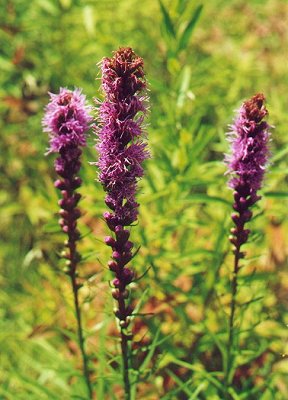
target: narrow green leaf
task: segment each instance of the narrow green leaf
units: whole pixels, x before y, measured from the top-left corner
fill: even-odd
[[[163,4],[161,0],[159,0],[159,3],[163,18],[163,21],[167,32],[171,37],[176,38],[176,35],[173,23],[167,10]]]
[[[202,382],[196,389],[192,395],[189,399],[190,400],[197,400],[198,398],[198,394],[203,391],[207,387],[207,383],[206,382]]]
[[[277,152],[271,159],[271,163],[275,163],[275,161],[277,161],[283,157],[288,154],[288,146],[285,146],[282,150]]]
[[[181,16],[184,12],[187,5],[187,0],[178,0],[177,11],[177,13]]]
[[[196,25],[196,24],[200,17],[203,7],[203,5],[199,5],[196,9],[192,17],[188,23],[186,27],[183,32],[179,41],[179,45],[178,47],[179,51],[184,49],[186,48],[188,44],[192,33]]]
[[[226,205],[231,206],[231,203],[225,199],[217,196],[210,196],[206,194],[202,193],[204,194],[191,194],[189,197],[189,201],[195,202],[206,203],[211,202],[222,203]]]
[[[223,386],[219,380],[219,376],[222,372],[207,372],[204,368],[203,366],[190,364],[187,362],[174,358],[173,358],[172,362],[177,365],[181,366],[201,375],[215,387],[220,390],[223,391]],[[213,375],[217,375],[217,378],[214,378]]]
[[[173,334],[168,335],[158,340],[158,339],[160,335],[160,328],[159,328],[156,333],[154,337],[153,341],[149,347],[149,351],[147,355],[141,365],[139,369],[139,373],[143,373],[148,366],[156,350],[157,346],[163,343],[169,339]]]
[[[141,368],[140,366],[139,371],[140,373],[144,371],[148,366],[148,365],[151,360],[156,349],[157,343],[158,345],[158,340],[160,333],[160,328],[159,328],[154,337],[154,339],[150,347],[149,351],[147,355],[142,363]]]
[[[184,382],[175,374],[170,370],[168,368],[167,372],[170,377],[175,381],[178,386],[178,387],[177,391],[181,391],[185,392],[188,396],[192,396],[194,394],[189,390],[188,385],[192,384],[191,383],[190,379],[188,382]]]
[[[272,192],[266,192],[264,193],[265,197],[274,198],[287,198],[288,196],[288,192],[274,192],[270,191]]]
[[[182,76],[182,80],[181,84],[177,101],[177,107],[181,108],[182,107],[183,107],[185,100],[185,96],[186,98],[189,87],[191,75],[191,67],[186,65],[183,70]]]

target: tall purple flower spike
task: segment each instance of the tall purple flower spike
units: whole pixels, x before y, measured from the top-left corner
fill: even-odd
[[[233,273],[231,281],[231,292],[232,296],[230,306],[230,311],[226,363],[224,380],[227,391],[230,384],[230,373],[234,360],[233,349],[235,338],[234,331],[235,327],[234,324],[236,308],[236,299],[238,283],[238,274],[240,267],[240,260],[245,257],[245,253],[241,251],[241,246],[247,242],[250,233],[250,229],[245,229],[245,225],[252,217],[252,212],[250,209],[261,197],[256,193],[261,187],[269,156],[268,144],[270,135],[269,131],[270,127],[264,119],[268,113],[264,104],[265,98],[263,94],[257,94],[242,105],[228,135],[228,139],[231,143],[231,154],[226,156],[226,162],[228,165],[228,171],[231,175],[229,185],[234,191],[234,202],[233,207],[235,211],[231,216],[235,226],[231,230],[231,235],[229,238],[234,247],[234,262]]]
[[[47,153],[58,153],[59,157],[55,161],[55,169],[60,178],[55,181],[55,187],[61,190],[62,198],[58,201],[61,208],[59,212],[60,216],[59,223],[63,231],[68,237],[65,243],[67,250],[63,252],[63,257],[67,259],[66,264],[67,268],[66,272],[71,278],[78,329],[79,344],[82,356],[84,377],[86,381],[89,398],[92,399],[93,393],[89,375],[88,360],[85,350],[80,308],[78,295],[78,291],[81,286],[77,282],[77,265],[81,258],[77,250],[77,242],[80,238],[80,233],[77,228],[77,220],[81,214],[80,209],[76,207],[81,197],[75,190],[81,186],[82,181],[77,175],[81,166],[80,158],[82,153],[81,147],[86,146],[86,133],[92,119],[89,115],[90,107],[86,105],[86,99],[79,89],[72,91],[65,88],[61,88],[59,94],[54,94],[50,93],[50,101],[45,110],[45,115],[42,122],[45,131],[49,133],[50,139],[50,146]]]
[[[99,153],[99,179],[106,193],[105,203],[112,210],[103,214],[108,226],[114,233],[114,237],[105,237],[106,244],[112,247],[112,255],[113,261],[109,261],[109,269],[115,273],[113,296],[118,302],[118,309],[115,314],[120,321],[120,326],[124,328],[128,327],[132,308],[125,305],[125,299],[129,296],[126,286],[130,284],[134,275],[132,270],[126,266],[131,259],[133,243],[129,241],[130,231],[124,228],[137,220],[138,210],[139,205],[136,201],[135,196],[137,188],[137,182],[143,175],[142,162],[149,157],[142,125],[146,109],[147,98],[145,94],[146,82],[143,67],[143,60],[135,54],[131,48],[121,48],[110,58],[104,58],[102,62],[102,88],[105,94],[105,98],[99,109],[101,127],[97,130],[98,138],[97,149]]]
[[[257,94],[249,100],[243,103],[235,120],[231,132],[228,133],[228,139],[231,143],[231,154],[226,156],[229,172],[232,176],[229,182],[229,186],[234,190],[234,203],[233,208],[237,212],[231,215],[236,227],[231,230],[232,236],[230,240],[235,246],[237,254],[240,255],[240,248],[248,239],[250,231],[244,228],[245,223],[251,219],[252,215],[250,208],[253,205],[261,198],[257,193],[261,187],[269,156],[268,144],[270,135],[269,131],[270,127],[267,122],[263,120],[268,113],[264,104],[265,98],[263,94]]]

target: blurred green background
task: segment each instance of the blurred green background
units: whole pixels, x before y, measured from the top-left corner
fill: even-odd
[[[241,102],[259,91],[265,93],[273,129],[271,147],[272,159],[263,190],[263,198],[255,209],[255,217],[250,224],[252,233],[240,279],[237,316],[238,344],[233,384],[233,399],[288,399],[288,322],[287,219],[288,193],[287,189],[288,63],[288,4],[286,0],[212,0],[208,1],[184,0],[136,0],[2,0],[0,18],[0,110],[1,114],[0,223],[0,399],[85,399],[85,386],[81,376],[81,362],[75,336],[75,323],[71,290],[59,256],[64,238],[57,225],[57,192],[54,188],[53,156],[44,156],[49,141],[41,126],[44,106],[48,103],[47,91],[57,92],[60,87],[82,87],[90,103],[101,98],[99,62],[121,46],[131,46],[144,60],[149,85],[150,107],[147,128],[152,158],[146,162],[146,177],[141,181],[138,199],[141,204],[139,222],[132,230],[132,237],[141,248],[133,263],[138,275],[150,270],[135,287],[133,297],[141,313],[155,313],[135,320],[134,372],[137,383],[137,398],[145,400],[170,399],[223,399],[222,382],[227,340],[227,316],[229,312],[229,282],[232,266],[231,248],[227,239],[229,233],[232,193],[227,187],[222,154],[228,151],[225,132]],[[88,163],[96,160],[95,135],[91,132],[83,159],[82,216],[80,227],[83,237],[81,248],[86,260],[80,267],[84,285],[80,292],[96,399],[122,399],[121,376],[119,372],[119,350],[108,280],[112,277],[105,267],[110,253],[103,243],[103,236],[108,233],[101,217],[104,209],[102,186],[97,182],[97,169]]]

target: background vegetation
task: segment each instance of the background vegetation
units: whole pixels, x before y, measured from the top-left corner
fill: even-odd
[[[1,176],[0,203],[1,238],[0,249],[0,400],[85,399],[85,386],[81,374],[81,361],[76,339],[72,295],[68,279],[62,272],[63,264],[59,257],[64,239],[57,225],[57,193],[53,186],[53,156],[44,157],[48,139],[41,127],[44,106],[48,101],[47,91],[57,92],[59,87],[82,87],[90,102],[101,97],[98,62],[120,46],[130,46],[144,58],[150,87],[151,107],[147,129],[153,158],[146,163],[146,175],[141,184],[139,225],[133,228],[132,237],[141,248],[133,264],[139,275],[150,269],[143,279],[135,285],[134,298],[144,316],[135,319],[134,372],[138,399],[149,400],[166,399],[223,399],[223,368],[225,364],[230,294],[229,283],[232,266],[231,248],[228,240],[232,195],[226,184],[223,154],[228,150],[225,133],[235,110],[243,100],[260,91],[267,96],[273,130],[272,159],[263,194],[250,227],[254,233],[246,249],[248,255],[241,273],[237,315],[238,345],[231,396],[235,399],[283,400],[288,398],[287,219],[287,171],[288,79],[287,56],[288,34],[288,4],[286,0],[215,0],[211,1],[165,0],[161,3],[155,0],[2,0],[0,19]],[[82,209],[86,211],[81,221],[81,248],[86,257],[81,268],[83,287],[80,292],[96,399],[122,399],[118,336],[112,312],[113,307],[108,281],[112,277],[105,267],[110,254],[102,240],[107,231],[101,217],[104,210],[102,187],[97,183],[97,169],[88,163],[97,159],[92,132],[83,162]]]

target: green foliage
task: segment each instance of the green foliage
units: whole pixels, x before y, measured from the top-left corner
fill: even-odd
[[[47,136],[42,133],[41,122],[48,91],[56,92],[60,86],[81,86],[92,104],[94,97],[101,98],[98,62],[120,46],[132,46],[144,59],[150,88],[151,106],[147,129],[153,158],[147,161],[138,199],[141,205],[139,224],[132,228],[132,235],[140,249],[132,264],[139,276],[149,270],[133,287],[133,298],[137,307],[131,376],[134,399],[153,400],[193,399],[222,400],[225,395],[223,376],[227,354],[227,340],[231,274],[233,258],[228,240],[232,195],[226,184],[223,155],[227,150],[225,131],[241,101],[260,91],[266,94],[273,128],[272,160],[261,200],[250,225],[253,235],[246,246],[247,256],[241,269],[237,299],[235,360],[231,377],[230,398],[245,400],[283,400],[288,398],[287,283],[287,136],[287,86],[288,78],[286,54],[288,5],[285,0],[252,1],[232,0],[197,1],[179,0],[140,1],[132,0],[87,1],[81,0],[2,0],[0,17],[1,177],[0,200],[1,239],[0,248],[0,398],[5,400],[86,399],[85,383],[81,374],[81,359],[76,340],[72,293],[60,257],[64,238],[57,226],[57,193],[53,186],[53,156],[43,156],[47,147]],[[84,282],[80,292],[86,346],[90,359],[91,375],[97,399],[119,399],[123,397],[118,334],[112,312],[113,306],[108,282],[112,277],[106,268],[109,252],[102,240],[107,231],[101,216],[105,209],[102,189],[97,182],[96,168],[88,163],[97,159],[92,132],[83,158],[81,207],[84,213],[79,225],[83,236],[80,249],[84,259],[79,272]]]

